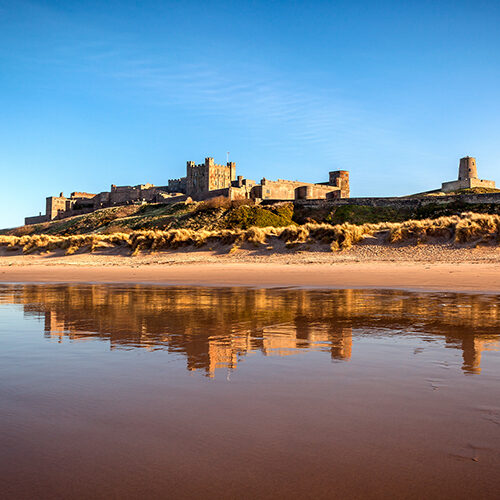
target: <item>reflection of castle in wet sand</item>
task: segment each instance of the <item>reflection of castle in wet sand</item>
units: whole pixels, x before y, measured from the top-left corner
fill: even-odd
[[[500,341],[497,336],[496,338],[480,338],[472,336],[471,337],[464,339],[462,344],[464,365],[463,366],[465,372],[477,374],[481,372],[481,358],[482,352],[489,351],[500,351]]]
[[[216,369],[224,368],[235,369],[240,357],[252,351],[258,350],[266,356],[283,356],[297,354],[303,349],[310,349],[330,351],[332,359],[342,360],[351,358],[352,344],[352,329],[348,327],[340,328],[337,332],[316,330],[310,333],[307,339],[302,338],[295,325],[285,324],[262,328],[258,338],[251,331],[235,333],[227,336],[208,336],[204,339],[199,339],[189,346],[186,341],[185,349],[188,370],[204,369],[209,376],[213,376]],[[82,340],[95,336],[89,332],[75,331],[64,317],[59,317],[57,311],[44,311],[44,329],[46,337],[61,342],[66,338],[73,340]],[[125,344],[120,340],[109,337],[111,349],[123,347],[124,345],[151,350],[161,349],[168,345],[170,338],[168,334],[164,335],[160,339],[156,338],[155,343],[151,343],[148,333],[144,331],[144,342],[135,342],[131,344]]]
[[[188,370],[203,370],[211,377],[218,368],[235,369],[242,357],[252,352],[260,352],[266,356],[287,356],[309,350],[327,351],[333,360],[347,360],[351,358],[354,337],[403,334],[426,333],[425,341],[445,341],[445,346],[461,349],[463,354],[463,370],[467,373],[480,373],[481,353],[500,349],[500,310],[498,297],[460,294],[414,294],[396,291],[336,290],[329,291],[295,290],[188,289],[135,286],[126,288],[99,286],[70,286],[11,285],[0,287],[0,303],[23,303],[25,315],[44,318],[45,337],[59,341],[93,339],[109,341],[111,349],[134,349],[165,350],[185,356]]]

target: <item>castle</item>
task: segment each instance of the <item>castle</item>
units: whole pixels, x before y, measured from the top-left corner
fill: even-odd
[[[155,186],[151,184],[132,186],[121,186],[111,185],[111,190],[99,193],[73,192],[69,198],[63,195],[46,197],[46,214],[25,218],[25,225],[35,224],[92,212],[101,208],[145,202],[152,203],[168,203],[185,201],[189,198],[198,201],[216,197],[226,197],[232,200],[250,199],[258,203],[264,200],[287,201],[291,200],[348,198],[350,194],[348,171],[333,171],[329,173],[329,181],[320,183],[309,183],[279,179],[274,181],[263,178],[259,184],[242,176],[236,176],[236,164],[230,161],[226,165],[216,164],[213,158],[207,157],[202,165],[188,160],[186,167],[186,176],[178,179],[171,179],[166,186]]]
[[[495,189],[495,181],[478,179],[476,158],[467,156],[459,160],[458,180],[442,183],[442,188],[410,196],[374,198],[350,198],[349,172],[342,170],[329,172],[329,178],[327,182],[311,183],[279,179],[274,181],[263,178],[259,183],[236,174],[236,166],[234,162],[229,162],[225,165],[216,164],[211,157],[205,158],[204,163],[199,164],[189,161],[186,166],[186,176],[178,179],[170,179],[166,186],[155,186],[151,183],[134,186],[121,186],[111,185],[111,190],[96,194],[84,192],[73,192],[68,199],[61,192],[59,196],[51,196],[46,199],[46,210],[44,215],[25,218],[25,225],[35,224],[92,212],[101,208],[140,203],[172,203],[190,200],[198,201],[216,197],[225,197],[231,200],[251,199],[257,203],[266,202],[293,201],[298,205],[318,206],[326,203],[392,207],[397,209],[414,207],[436,201],[428,194],[443,193],[453,196],[460,194],[465,202],[500,203],[500,193],[469,194],[456,192],[463,189],[480,188]],[[448,197],[443,195],[440,199],[443,204]]]

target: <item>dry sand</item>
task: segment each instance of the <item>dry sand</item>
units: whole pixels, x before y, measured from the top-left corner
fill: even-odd
[[[126,283],[142,283],[192,285],[247,286],[282,286],[340,288],[392,288],[416,290],[487,292],[500,292],[500,249],[494,247],[472,248],[460,248],[444,245],[428,245],[397,247],[374,245],[361,245],[344,252],[333,252],[322,249],[315,251],[282,251],[245,249],[232,252],[221,249],[203,251],[191,249],[145,254],[134,257],[120,255],[115,252],[85,253],[68,256],[60,254],[30,255],[13,255],[3,250],[0,254],[0,282],[52,283],[59,282]]]

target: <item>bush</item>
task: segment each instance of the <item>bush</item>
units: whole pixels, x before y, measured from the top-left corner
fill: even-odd
[[[285,227],[294,224],[292,220],[293,212],[293,203],[286,203],[284,204],[272,206],[268,208],[257,205],[245,205],[237,207],[229,213],[226,219],[226,228],[236,228],[247,229],[251,227]]]

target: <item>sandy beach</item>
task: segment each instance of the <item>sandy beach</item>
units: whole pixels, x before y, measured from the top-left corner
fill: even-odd
[[[374,248],[359,246],[345,252],[323,252],[319,251],[268,253],[262,251],[240,250],[234,253],[196,250],[168,251],[131,257],[117,254],[95,253],[85,253],[68,256],[60,254],[30,255],[11,255],[4,253],[0,257],[0,282],[51,283],[73,282],[92,283],[145,283],[171,285],[204,285],[225,286],[355,288],[386,288],[435,291],[500,292],[500,250],[494,247],[474,248],[457,248],[442,246],[428,245],[424,246],[397,248],[380,247]]]

